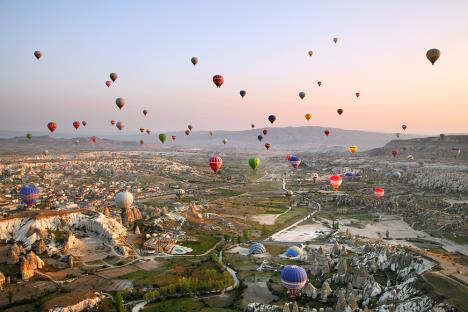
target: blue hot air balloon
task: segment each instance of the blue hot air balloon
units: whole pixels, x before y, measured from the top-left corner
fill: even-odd
[[[264,245],[260,243],[256,242],[250,246],[249,253],[252,254],[262,254],[266,252],[266,249]]]
[[[281,272],[281,281],[283,285],[287,288],[292,298],[293,297],[297,296],[299,292],[304,286],[308,279],[306,271],[301,267],[294,265],[286,265]]]
[[[303,250],[297,246],[290,246],[286,252],[286,256],[289,257],[294,258],[298,257],[302,257],[303,253]]]
[[[23,186],[20,190],[20,194],[21,198],[28,208],[36,204],[37,200],[39,197],[39,192],[38,188],[34,185],[25,185],[27,186]]]
[[[289,159],[289,160],[294,169],[297,169],[299,166],[301,162],[300,158],[294,155]]]

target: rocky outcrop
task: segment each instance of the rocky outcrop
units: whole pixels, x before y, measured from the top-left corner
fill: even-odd
[[[73,233],[70,231],[68,231],[67,234],[64,245],[63,252],[66,255],[71,255],[75,253],[77,249],[81,248],[83,244],[79,239],[75,237]]]
[[[33,244],[33,250],[34,250],[36,254],[40,255],[47,251],[47,247],[43,239],[41,239],[37,241]]]
[[[320,292],[320,295],[322,302],[327,302],[328,296],[330,296],[332,292],[332,290],[330,286],[329,285],[328,281],[325,281],[322,285]]]
[[[15,242],[12,244],[7,246],[7,264],[16,264],[20,260],[20,256],[24,253],[24,249]]]
[[[46,310],[49,312],[76,312],[92,310],[96,309],[101,301],[104,299],[104,296],[100,295],[96,293],[94,295],[84,299],[76,303],[66,306],[60,307],[56,307]]]
[[[21,258],[20,270],[21,274],[23,280],[26,281],[33,277],[36,270],[41,269],[44,267],[44,262],[32,251],[30,251],[28,255]]]
[[[128,208],[123,211],[122,217],[123,221],[127,224],[131,224],[135,222],[136,220],[140,220],[143,218],[141,212],[138,208]]]
[[[0,274],[0,290],[3,289],[3,285],[5,284],[6,280],[6,279],[3,273],[1,271]]]

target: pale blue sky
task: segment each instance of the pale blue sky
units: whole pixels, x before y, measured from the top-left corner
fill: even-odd
[[[279,126],[315,125],[390,132],[399,131],[400,124],[407,123],[412,133],[468,132],[468,18],[468,1],[403,0],[381,1],[111,1],[0,1],[0,69],[1,129],[32,131],[44,129],[48,121],[58,121],[60,131],[71,132],[73,120],[87,120],[89,132],[111,130],[109,119],[124,120],[130,133],[141,127],[162,131],[184,129],[189,122],[197,129],[246,129],[253,123],[265,127],[268,114],[277,114]],[[441,49],[442,57],[433,68],[425,58],[426,50],[434,47]],[[217,90],[211,81],[213,74],[224,74],[225,85]],[[120,77],[110,90],[103,84],[114,70]],[[113,101],[121,96],[127,99],[128,105],[120,112]],[[44,57],[38,62],[33,55],[35,49],[43,51]],[[199,56],[200,62],[195,68],[190,63],[191,56]],[[297,95],[300,90],[308,94],[302,102]],[[238,95],[241,89],[248,91],[245,100]],[[336,113],[336,108],[343,108],[345,112],[340,118]],[[314,117],[307,123],[303,117],[306,112]],[[151,111],[145,119],[140,111],[144,109]],[[331,41],[334,36],[341,38],[337,46]],[[308,49],[316,53],[311,59],[307,55]],[[355,91],[362,94],[358,101],[354,96]],[[317,80],[324,81],[320,89],[316,84]]]

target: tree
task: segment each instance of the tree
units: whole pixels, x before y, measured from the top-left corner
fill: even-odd
[[[385,236],[386,234],[386,239],[389,239],[389,231],[387,228],[386,232]]]
[[[124,306],[123,301],[122,294],[119,292],[117,292],[114,298],[116,311],[119,312],[124,312],[126,311]]]

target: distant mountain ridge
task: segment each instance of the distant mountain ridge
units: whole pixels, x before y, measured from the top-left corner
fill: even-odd
[[[113,134],[106,135],[102,138],[98,137],[98,144],[92,144],[89,137],[73,138],[54,138],[50,136],[33,136],[32,140],[28,140],[23,133],[20,137],[0,139],[0,153],[4,154],[19,153],[36,153],[45,149],[59,151],[106,150],[116,151],[121,150],[157,150],[170,148],[183,149],[202,149],[218,151],[239,150],[250,150],[265,151],[264,143],[272,144],[271,151],[302,151],[317,152],[345,150],[349,145],[357,145],[360,151],[363,151],[383,146],[395,138],[395,134],[341,129],[310,126],[302,127],[276,127],[253,129],[238,131],[215,131],[212,137],[208,131],[192,131],[188,136],[182,131],[168,133],[169,137],[164,146],[160,143],[156,133],[149,134],[141,133],[130,134],[127,130]],[[413,138],[422,137],[422,135],[406,134],[401,134],[401,138]],[[328,137],[323,133],[327,129],[331,132]],[[176,141],[172,143],[171,136],[176,135]],[[226,145],[221,144],[223,139],[229,140]],[[81,142],[77,146],[74,142],[77,138]],[[262,135],[263,139],[259,142],[257,135]],[[144,145],[138,144],[141,139],[145,141]],[[262,130],[268,130],[267,135],[263,135]]]

